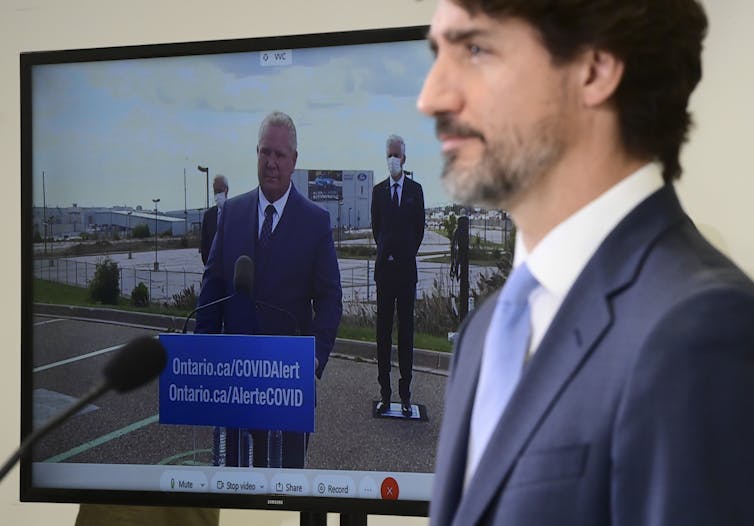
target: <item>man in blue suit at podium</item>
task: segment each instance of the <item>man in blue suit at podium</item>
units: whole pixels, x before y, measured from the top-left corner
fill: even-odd
[[[198,305],[204,305],[234,292],[234,267],[238,258],[246,254],[255,262],[252,296],[240,294],[225,302],[197,312],[196,333],[299,335],[314,335],[316,340],[315,376],[321,378],[334,342],[342,311],[340,275],[332,237],[329,214],[300,194],[290,180],[298,157],[296,129],[291,117],[281,112],[273,112],[266,117],[260,126],[257,149],[258,188],[226,201],[204,273]],[[304,464],[308,434],[285,432],[282,437],[282,467],[301,468]],[[249,466],[249,434],[228,429],[226,440],[226,466]],[[254,466],[267,466],[268,432],[251,431]]]

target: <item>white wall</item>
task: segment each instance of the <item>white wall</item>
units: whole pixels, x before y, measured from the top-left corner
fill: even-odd
[[[272,2],[233,0],[127,0],[35,0],[0,0],[0,179],[5,197],[0,214],[0,242],[7,251],[0,263],[0,316],[8,343],[0,350],[3,359],[0,374],[0,412],[4,421],[0,435],[0,458],[4,458],[18,444],[19,398],[20,299],[19,116],[18,53],[24,51],[235,38],[421,24],[429,23],[435,2],[410,0],[279,0]],[[682,200],[693,217],[714,242],[754,277],[754,241],[749,229],[754,225],[754,177],[750,177],[750,158],[754,148],[754,40],[750,28],[754,27],[754,4],[749,0],[705,0],[712,26],[705,51],[705,77],[692,102],[698,125],[682,159],[687,172],[679,186]],[[18,472],[16,468],[0,486],[0,518],[7,524],[73,524],[76,510],[74,505],[19,504],[18,499]],[[247,524],[298,525],[296,514],[279,512],[222,511],[222,526]],[[370,524],[425,525],[425,518],[370,518]]]

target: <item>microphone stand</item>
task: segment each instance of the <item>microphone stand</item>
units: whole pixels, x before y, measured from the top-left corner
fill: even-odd
[[[85,406],[105,393],[111,388],[107,381],[91,391],[66,410],[41,427],[35,430],[23,440],[20,446],[16,451],[4,464],[0,470],[0,481],[5,477],[10,470],[20,458],[35,443],[42,437],[57,427],[70,417],[77,413]]]
[[[198,306],[191,311],[186,318],[183,326],[182,333],[186,335],[187,331],[188,323],[193,315],[198,311],[203,309],[220,303],[228,300],[235,296],[235,293],[228,296],[218,299],[206,304]]]
[[[294,315],[290,312],[285,309],[269,303],[259,300],[254,300],[257,305],[271,309],[281,313],[288,317],[293,323],[295,335],[293,336],[300,336],[300,329],[298,321]]]

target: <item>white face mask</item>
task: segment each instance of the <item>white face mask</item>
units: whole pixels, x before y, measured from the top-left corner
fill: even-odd
[[[387,157],[387,165],[389,172],[393,177],[398,176],[401,172],[402,168],[401,163],[401,159],[396,157]]]
[[[226,201],[226,197],[225,193],[216,193],[218,194],[214,194],[214,200],[218,208],[222,209],[225,201]]]

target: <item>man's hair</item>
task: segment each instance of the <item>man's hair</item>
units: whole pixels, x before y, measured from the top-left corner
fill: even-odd
[[[266,116],[262,122],[259,129],[258,142],[260,141],[269,126],[281,126],[288,129],[289,144],[293,151],[297,152],[297,135],[295,126],[290,116],[285,113],[277,111],[274,111]]]
[[[217,174],[214,178],[213,180],[213,184],[215,183],[214,182],[219,180],[227,190],[229,187],[228,180],[226,176],[221,174]]]
[[[399,144],[401,148],[401,155],[405,155],[405,144],[404,139],[400,136],[395,134],[391,134],[386,141],[386,154],[389,149],[391,144]]]
[[[574,58],[582,50],[591,47],[612,53],[624,62],[623,76],[611,100],[617,110],[622,142],[628,153],[643,159],[658,159],[663,165],[663,177],[667,181],[680,177],[682,170],[679,160],[681,146],[687,139],[692,117],[687,110],[688,99],[702,76],[701,57],[702,45],[707,29],[707,20],[704,10],[697,0],[452,0],[472,15],[482,13],[495,18],[514,17],[522,19],[537,29],[555,64],[563,64]]]

